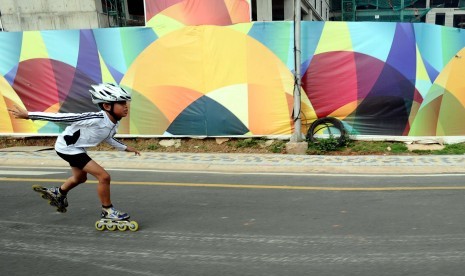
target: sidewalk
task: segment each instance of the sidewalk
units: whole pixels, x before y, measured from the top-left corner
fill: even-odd
[[[311,173],[334,174],[428,174],[451,173],[465,173],[465,155],[435,155],[413,156],[332,156],[269,154],[255,154],[205,153],[170,153],[142,152],[142,156],[136,156],[131,153],[112,151],[90,151],[89,155],[105,168],[164,170],[183,170],[229,172],[262,172],[285,173]],[[0,166],[66,167],[67,163],[57,156],[53,150],[43,150],[41,151],[1,151]]]

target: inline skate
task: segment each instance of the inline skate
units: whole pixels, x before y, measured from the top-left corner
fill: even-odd
[[[139,227],[137,222],[129,220],[130,216],[126,213],[117,210],[113,207],[109,208],[102,208],[102,211],[100,220],[96,221],[95,226],[96,230],[102,231],[106,229],[110,231],[113,231],[117,229],[120,231],[125,231],[129,229],[131,231],[137,231]]]
[[[40,185],[33,185],[32,188],[34,191],[40,193],[42,198],[48,201],[51,206],[56,207],[56,210],[61,213],[65,213],[67,211],[68,203],[66,195],[62,195],[59,191],[58,187],[47,188]]]

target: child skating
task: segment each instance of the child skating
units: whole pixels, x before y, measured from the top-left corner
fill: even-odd
[[[111,178],[108,172],[87,155],[87,148],[96,146],[102,142],[106,142],[115,148],[140,155],[139,151],[132,147],[124,144],[114,138],[121,119],[128,115],[128,109],[127,102],[131,100],[131,95],[121,87],[108,83],[104,83],[97,85],[92,85],[93,90],[89,90],[93,103],[100,107],[101,112],[73,113],[30,112],[15,105],[13,109],[8,109],[15,117],[20,119],[43,120],[58,123],[69,124],[66,128],[58,137],[55,144],[55,151],[61,158],[68,162],[71,168],[72,174],[60,187],[45,188],[39,185],[33,185],[34,191],[41,193],[43,198],[48,200],[52,206],[56,207],[58,212],[65,212],[68,206],[67,193],[80,184],[86,182],[88,173],[94,176],[98,181],[97,192],[102,205],[101,219],[94,224],[98,230],[113,230],[117,228],[123,231],[128,228],[135,232],[138,228],[136,221],[129,221],[130,216],[125,212],[118,210],[113,206],[110,195],[110,182]]]

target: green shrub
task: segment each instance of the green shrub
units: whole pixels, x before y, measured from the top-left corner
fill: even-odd
[[[235,148],[246,148],[253,147],[257,146],[259,142],[258,139],[248,138],[246,139],[238,140],[235,146],[237,147]]]
[[[312,154],[319,154],[327,152],[340,150],[342,148],[347,146],[350,140],[349,140],[348,136],[344,136],[339,142],[339,136],[338,138],[334,137],[335,136],[331,134],[328,138],[322,138],[314,139],[314,142],[309,142],[309,145],[307,153]]]
[[[156,150],[160,148],[160,146],[156,144],[151,144],[147,146],[147,149],[150,150]]]
[[[287,144],[283,141],[276,141],[278,142],[273,142],[273,143],[270,147],[270,151],[274,153],[282,153],[285,148],[285,144]]]

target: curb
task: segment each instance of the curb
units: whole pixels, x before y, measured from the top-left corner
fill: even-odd
[[[330,156],[267,154],[257,155],[250,154],[196,153],[169,153],[143,152],[141,156],[136,156],[126,152],[102,151],[91,151],[87,154],[106,169],[136,169],[182,171],[197,171],[243,173],[293,173],[326,174],[452,174],[465,173],[465,155],[455,155],[401,156]],[[38,152],[3,152],[0,161],[0,166],[32,166],[55,167],[67,167],[67,163],[57,156],[54,151],[42,151]]]

